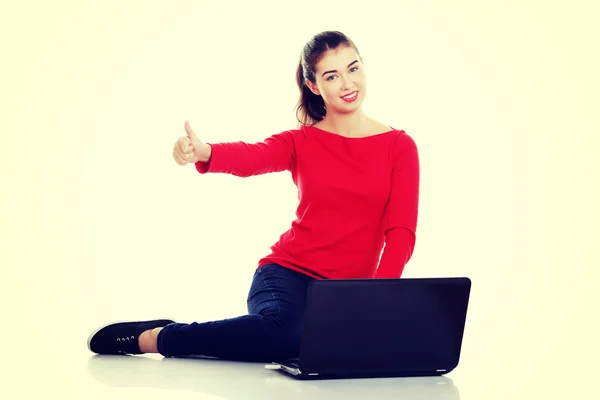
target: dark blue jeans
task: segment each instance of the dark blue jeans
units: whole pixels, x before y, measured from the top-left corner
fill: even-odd
[[[270,362],[275,360],[298,357],[304,309],[308,284],[313,278],[276,264],[269,264],[256,269],[248,296],[247,305],[249,314],[225,320],[186,324],[177,323],[168,325],[159,332],[158,339],[158,352],[164,356],[206,356],[232,360],[258,362]]]

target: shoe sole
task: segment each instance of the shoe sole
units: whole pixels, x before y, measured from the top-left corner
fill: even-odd
[[[134,322],[136,321],[128,320],[121,320],[117,321],[114,321],[103,325],[98,328],[88,337],[87,342],[87,346],[90,352],[96,353],[91,349],[91,341],[94,336],[101,330],[111,325],[121,323],[125,323]],[[156,319],[159,320],[166,320],[175,321],[172,319],[165,318],[163,319]],[[146,322],[144,321],[139,321],[142,322]]]

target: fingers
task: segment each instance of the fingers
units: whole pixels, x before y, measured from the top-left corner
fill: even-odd
[[[179,157],[184,160],[186,159],[186,153],[185,153],[182,151],[181,150],[177,142],[174,147],[173,152],[175,154]]]
[[[192,146],[188,146],[186,151],[182,150],[181,141],[181,140],[174,144],[173,152],[173,156],[176,162],[181,165],[185,165],[185,164],[189,163],[193,156]],[[189,139],[185,138],[183,138],[187,141]]]
[[[182,158],[178,153],[174,151],[173,153],[173,157],[177,164],[182,166],[187,164],[187,161]]]
[[[180,151],[184,154],[193,152],[192,142],[189,138],[184,136],[179,139],[176,143],[176,145]]]
[[[173,157],[176,162],[180,165],[186,165],[192,163],[193,163],[193,154],[183,155],[179,152],[175,150],[173,152]]]

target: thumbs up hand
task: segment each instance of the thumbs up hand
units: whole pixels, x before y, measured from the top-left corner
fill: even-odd
[[[194,164],[199,161],[204,162],[209,161],[211,154],[211,149],[210,145],[200,140],[196,134],[193,131],[188,121],[185,121],[185,130],[187,135],[180,137],[174,145],[173,156],[176,162],[180,165]]]

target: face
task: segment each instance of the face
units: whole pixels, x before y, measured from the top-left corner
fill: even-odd
[[[327,107],[327,112],[348,113],[360,108],[366,93],[366,79],[362,62],[358,53],[351,47],[341,46],[335,50],[331,50],[326,53],[316,66],[315,83],[307,81],[308,87],[316,94],[322,96]],[[350,99],[345,96],[351,95]]]

